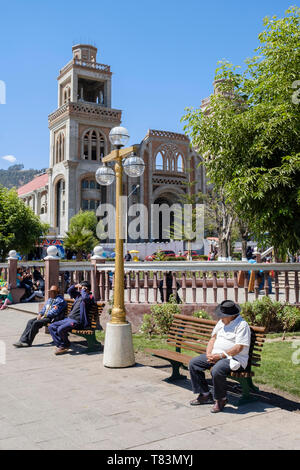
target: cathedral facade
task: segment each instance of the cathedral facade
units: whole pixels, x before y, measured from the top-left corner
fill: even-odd
[[[115,184],[108,186],[100,186],[95,179],[95,174],[104,156],[113,151],[109,139],[109,135],[111,128],[121,125],[122,111],[112,108],[111,98],[112,82],[112,73],[109,66],[97,62],[97,49],[93,46],[80,44],[72,48],[73,57],[70,62],[60,70],[58,78],[58,108],[48,116],[50,135],[50,148],[49,167],[46,173],[36,177],[29,183],[19,188],[18,194],[34,211],[42,220],[50,225],[50,235],[63,239],[71,218],[81,210],[97,210],[98,206],[106,203],[115,204]],[[179,197],[187,191],[187,183],[189,179],[196,182],[192,190],[206,192],[206,180],[203,166],[199,165],[201,158],[191,147],[189,139],[182,134],[158,130],[149,130],[142,141],[137,147],[137,153],[145,162],[145,174],[137,179],[128,178],[124,173],[123,188],[124,194],[128,196],[128,207],[133,204],[142,203],[148,207],[149,226],[151,226],[151,204],[172,204],[177,202]]]

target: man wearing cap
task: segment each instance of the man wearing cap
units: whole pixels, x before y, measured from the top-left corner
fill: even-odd
[[[28,321],[27,325],[19,341],[13,345],[18,348],[33,346],[32,345],[34,339],[38,332],[43,326],[47,326],[51,323],[61,319],[64,315],[67,305],[67,304],[62,295],[60,295],[58,287],[54,285],[50,287],[49,294],[49,298],[40,312],[38,316]]]
[[[202,354],[198,357],[191,359],[189,366],[193,393],[198,394],[198,397],[189,403],[193,406],[205,404],[214,404],[211,410],[212,413],[217,413],[223,410],[227,402],[226,393],[226,378],[232,370],[245,369],[248,363],[251,338],[251,331],[249,325],[240,315],[240,306],[229,300],[224,300],[217,308],[215,312],[219,320],[214,329],[210,340],[206,349],[206,354]],[[209,390],[204,371],[211,368],[213,388],[213,397]]]
[[[71,287],[67,290],[71,298],[75,299],[74,304],[70,313],[67,318],[49,325],[49,331],[57,348],[54,355],[60,355],[68,352],[70,345],[68,337],[69,332],[73,329],[83,328],[84,329],[89,327],[89,320],[88,313],[91,306],[94,302],[93,296],[90,293],[91,286],[88,282],[84,281],[82,283]]]

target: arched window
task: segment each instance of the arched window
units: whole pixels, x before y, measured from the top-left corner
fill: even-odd
[[[163,170],[164,168],[164,163],[163,165],[164,161],[163,156],[161,152],[158,152],[157,156],[156,154],[155,168],[159,170]]]
[[[104,138],[98,130],[92,129],[84,133],[82,140],[82,152],[81,150],[82,159],[89,160],[98,161],[102,159],[105,155],[105,142]]]
[[[184,157],[179,151],[175,144],[170,143],[168,144],[163,144],[159,149],[155,159],[155,170],[162,170],[168,172],[184,172]]]
[[[182,172],[184,171],[183,158],[181,154],[178,154],[177,159],[177,172]]]
[[[69,102],[71,98],[71,89],[70,85],[69,85],[65,87],[64,92],[63,99],[63,103],[65,104]]]
[[[64,132],[61,131],[56,137],[55,144],[55,163],[59,163],[63,161],[65,157],[65,137]]]
[[[59,233],[59,235],[62,228],[63,219],[65,215],[65,182],[63,178],[62,178],[57,181],[55,188],[55,200],[56,198],[55,207],[56,216],[55,219],[55,224],[58,229]]]

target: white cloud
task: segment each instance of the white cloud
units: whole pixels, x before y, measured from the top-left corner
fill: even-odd
[[[11,155],[6,155],[8,156],[3,156],[2,159],[10,162],[11,163],[17,162],[15,161],[18,159],[15,159],[17,158]]]

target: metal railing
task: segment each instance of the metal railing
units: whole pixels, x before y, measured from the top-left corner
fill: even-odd
[[[163,262],[125,263],[125,301],[131,303],[148,303],[167,302],[171,291],[176,297],[178,293],[182,303],[199,304],[215,304],[230,298],[236,302],[253,301],[263,295],[270,296],[278,301],[288,302],[299,305],[299,278],[300,264],[296,263],[251,264],[240,262],[179,262]],[[111,299],[114,285],[114,263],[97,265],[100,299],[107,301]]]

